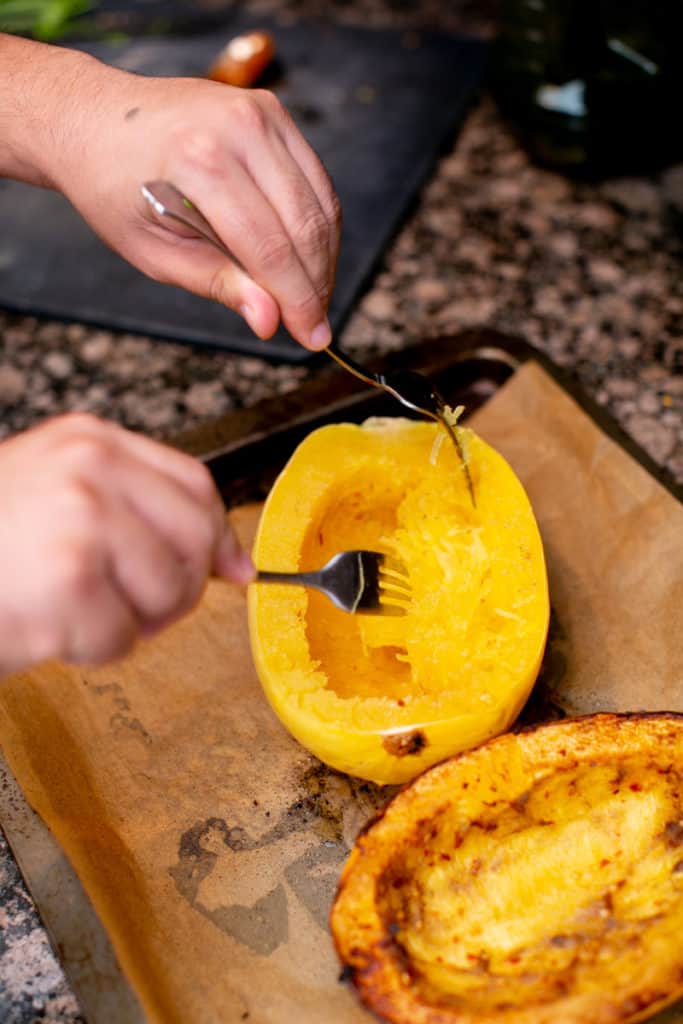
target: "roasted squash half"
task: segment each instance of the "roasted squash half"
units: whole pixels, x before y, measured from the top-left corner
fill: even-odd
[[[522,734],[504,736],[431,769],[400,793],[358,840],[343,871],[330,921],[336,946],[364,1003],[393,1024],[594,1024],[642,1020],[683,993],[683,715],[665,714],[640,716],[598,715],[543,726]]]
[[[398,418],[322,427],[303,440],[273,487],[264,508],[253,552],[258,567],[288,571],[320,568],[336,551],[364,548],[386,552],[400,559],[408,570],[413,596],[405,616],[351,615],[335,608],[323,595],[300,588],[253,584],[249,594],[249,622],[255,663],[268,699],[284,724],[301,743],[333,768],[381,783],[405,782],[430,765],[505,730],[520,710],[536,678],[544,647],[549,613],[547,582],[541,539],[528,498],[506,460],[469,430],[460,431],[477,500],[473,505],[455,446],[437,425]]]

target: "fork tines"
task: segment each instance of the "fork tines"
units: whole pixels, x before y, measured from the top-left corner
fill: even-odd
[[[403,614],[410,604],[412,592],[406,568],[400,560],[390,555],[385,555],[380,563],[378,579],[380,601],[386,612],[391,608],[396,608],[395,614]]]

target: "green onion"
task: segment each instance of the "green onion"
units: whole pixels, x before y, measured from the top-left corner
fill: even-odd
[[[0,0],[0,31],[17,34],[26,34],[42,40],[54,39],[62,35],[73,20],[93,7],[91,0]]]

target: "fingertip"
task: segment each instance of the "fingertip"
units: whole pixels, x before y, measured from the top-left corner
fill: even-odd
[[[246,552],[240,551],[232,561],[230,567],[230,578],[239,583],[246,585],[254,581],[256,577],[256,570],[251,559]]]
[[[239,311],[253,332],[262,340],[270,338],[276,332],[280,319],[279,308],[273,298],[265,292],[256,293],[252,292],[239,307]]]
[[[326,318],[314,328],[310,335],[307,347],[315,351],[319,351],[328,347],[332,339],[332,334],[329,322]]]
[[[222,543],[216,556],[214,568],[217,575],[232,582],[245,585],[253,581],[256,576],[256,570],[250,557],[243,549],[238,548],[232,536],[228,536]]]

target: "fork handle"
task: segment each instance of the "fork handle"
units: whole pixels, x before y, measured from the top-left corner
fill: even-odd
[[[341,353],[335,341],[332,341],[325,350],[328,355],[347,371],[363,382],[377,388],[382,388],[383,386],[376,375],[366,371],[350,358],[346,352]]]
[[[232,260],[244,269],[235,256],[222,241],[209,222],[199,209],[168,181],[156,180],[144,183],[141,187],[141,193],[159,219],[166,222],[172,221],[186,229],[196,236],[201,237],[224,255]]]
[[[141,188],[141,193],[160,220],[171,221],[203,239],[244,270],[239,261],[222,241],[206,218],[196,206],[184,197],[176,187],[167,181],[159,180],[145,183]],[[327,354],[346,370],[365,383],[377,387],[383,387],[376,375],[367,372],[346,354],[341,352],[336,343],[332,342],[326,349]]]
[[[312,572],[296,573],[258,570],[255,582],[260,583],[276,583],[312,587],[316,589],[323,589],[320,572]]]

